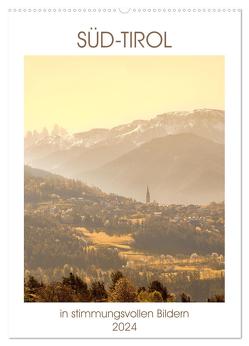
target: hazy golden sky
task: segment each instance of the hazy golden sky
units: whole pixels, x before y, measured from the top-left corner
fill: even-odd
[[[71,131],[80,131],[98,127],[105,127],[109,128],[118,125],[137,119],[146,119],[167,111],[188,110],[199,108],[213,108],[224,109],[224,58],[220,56],[25,56],[25,130],[40,129],[45,126],[50,129],[56,123]]]

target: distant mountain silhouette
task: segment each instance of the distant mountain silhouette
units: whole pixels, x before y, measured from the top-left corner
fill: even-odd
[[[112,192],[131,197],[144,201],[145,197],[145,190],[147,183],[150,187],[151,199],[168,204],[171,203],[207,203],[213,201],[220,201],[224,200],[224,146],[199,136],[191,134],[178,134],[155,139],[150,141],[93,171],[84,174],[84,177],[88,182],[96,185],[105,191]]]
[[[39,177],[43,178],[48,177],[57,177],[57,175],[55,175],[47,171],[31,167],[32,166],[25,165],[24,168],[24,173],[25,177]]]
[[[137,120],[109,129],[95,129],[70,135],[63,129],[57,125],[50,134],[45,128],[40,134],[36,131],[30,132],[25,136],[25,163],[29,165],[67,176],[81,179],[84,172],[95,169],[107,163],[155,138],[182,133],[192,133],[209,139],[220,144],[224,142],[224,111],[211,109],[202,109],[189,112],[170,112],[158,115],[148,120]]]

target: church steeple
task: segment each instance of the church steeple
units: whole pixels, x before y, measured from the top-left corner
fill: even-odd
[[[147,204],[150,203],[150,194],[148,186],[147,187],[146,198],[146,202]]]

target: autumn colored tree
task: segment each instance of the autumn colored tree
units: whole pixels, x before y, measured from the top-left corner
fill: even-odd
[[[110,301],[115,302],[133,302],[137,301],[137,296],[135,287],[125,278],[121,277],[116,283],[113,289],[110,293]]]
[[[71,287],[58,282],[55,282],[43,287],[37,291],[37,295],[39,296],[39,301],[44,302],[78,302],[82,301],[82,297],[81,295],[76,293],[74,289]]]
[[[157,291],[147,292],[149,291],[140,291],[140,293],[138,295],[138,301],[141,302],[163,302],[163,299],[161,293]]]

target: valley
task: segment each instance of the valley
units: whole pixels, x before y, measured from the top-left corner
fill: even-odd
[[[213,203],[206,205],[161,205],[157,203],[144,203],[117,195],[104,193],[99,189],[90,187],[79,181],[68,179],[40,170],[25,166],[25,277],[31,275],[43,283],[48,283],[59,280],[73,272],[90,285],[95,280],[103,281],[107,288],[111,283],[112,271],[119,270],[138,287],[147,286],[154,280],[160,280],[175,296],[177,302],[182,292],[188,293],[193,301],[205,301],[214,294],[224,294],[224,203]]]
[[[56,125],[50,133],[45,127],[41,132],[34,131],[25,133],[25,162],[29,165],[71,178],[80,180],[90,185],[100,187],[103,191],[115,193],[123,196],[130,197],[140,201],[144,201],[144,186],[149,185],[153,190],[153,200],[165,204],[188,204],[195,203],[204,204],[214,201],[219,202],[224,200],[224,111],[213,109],[198,109],[191,112],[171,112],[157,115],[148,120],[136,120],[110,129],[98,128],[87,131],[70,134],[64,129]]]

